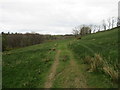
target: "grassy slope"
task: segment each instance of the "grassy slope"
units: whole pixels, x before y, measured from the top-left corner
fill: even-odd
[[[105,59],[109,60],[109,62],[113,64],[116,60],[117,62],[118,52],[118,29],[113,30],[104,32],[100,32],[96,34],[89,35],[82,38],[83,39],[75,42],[74,41],[74,45],[71,46],[75,48],[73,48],[76,53],[80,54],[81,57],[83,57],[87,55],[93,56],[95,53],[99,53],[100,54],[104,57],[105,57]]]
[[[70,46],[73,51],[74,52],[76,57],[77,57],[77,61],[80,65],[83,64],[84,64],[82,60],[83,59],[87,56],[89,56],[94,57],[94,56],[96,53],[101,55],[104,60],[106,60],[112,67],[114,64],[118,64],[118,30],[119,28],[116,29],[104,32],[101,32],[94,34],[89,35],[84,37],[80,40],[79,40],[72,42],[72,45]],[[91,87],[117,87],[117,85],[112,83],[109,77],[108,77],[102,73],[98,72],[94,73],[96,72],[86,72],[84,71],[86,74],[88,85]]]

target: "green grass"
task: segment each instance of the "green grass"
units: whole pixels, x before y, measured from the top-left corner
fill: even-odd
[[[80,54],[80,56],[84,57],[84,56],[88,55],[92,56],[96,53],[99,53],[100,54],[108,60],[109,60],[109,62],[113,63],[117,60],[118,54],[118,29],[113,30],[104,32],[102,32],[95,34],[89,35],[82,38],[82,40],[76,41],[75,41],[71,47],[72,47],[75,53]]]
[[[59,58],[59,63],[53,83],[53,88],[58,88],[71,87],[75,88],[77,84],[74,83],[76,77],[81,80],[81,77],[84,76],[87,82],[87,86],[90,88],[110,88],[117,87],[117,83],[113,82],[109,75],[107,75],[103,72],[99,71],[95,72],[88,72],[87,70],[89,66],[89,65],[84,62],[85,57],[88,56],[92,58],[95,58],[95,54],[99,54],[110,66],[114,68],[114,65],[120,66],[118,64],[118,47],[120,43],[119,41],[118,43],[118,29],[120,28],[116,28],[116,29],[89,35],[82,37],[82,39],[78,40],[74,38],[67,39],[62,40],[58,40],[41,44],[31,46],[23,48],[21,48],[3,52],[2,61],[3,70],[2,74],[3,74],[2,80],[3,84],[3,88],[43,88],[46,80],[46,78],[49,74],[50,69],[54,62],[56,51],[51,51],[48,49],[55,48],[57,49],[55,50],[61,50],[61,52]],[[75,61],[75,65],[71,65],[71,61],[72,62]],[[119,66],[114,69],[118,70]],[[55,44],[57,44],[57,47],[55,47]]]
[[[119,70],[118,60],[118,31],[119,28],[114,29],[109,31],[101,32],[94,34],[89,35],[82,37],[82,39],[81,40],[77,40],[73,41],[71,45],[69,46],[72,50],[77,58],[78,59],[76,59],[79,64],[84,64],[84,60],[86,56],[89,56],[94,58],[95,56],[95,54],[99,54],[103,59],[106,62],[112,67],[115,69]],[[83,71],[86,72],[86,75],[88,79],[87,81],[89,86],[92,87],[101,87],[105,88],[108,87],[106,88],[113,87],[117,87],[117,84],[114,82],[112,82],[111,77],[110,77],[106,75],[102,72],[100,72],[98,71],[97,73],[93,72],[89,72]],[[118,67],[114,67],[114,65],[117,65]],[[85,67],[90,67],[88,66],[87,66]]]
[[[53,63],[55,57],[56,51],[51,51],[48,49],[55,48],[55,44],[59,45],[60,44],[64,43],[68,40],[55,40],[57,41],[52,41],[41,44],[31,46],[23,48],[16,49],[9,51],[7,51],[3,52],[2,64],[3,68],[2,72],[3,76],[2,80],[3,85],[2,83],[3,88],[36,88],[43,88],[46,78],[49,73],[50,68]],[[61,47],[59,48],[57,45],[56,49],[60,49]]]
[[[50,43],[46,43],[41,45],[36,45],[24,48],[22,48],[3,53],[3,73],[3,88],[8,88],[6,87],[13,88],[18,88],[22,87],[25,88],[40,87],[38,88],[43,87],[44,82],[45,80],[45,76],[46,76],[49,69],[53,62],[54,58],[55,52],[49,52],[49,49],[53,47],[54,43],[54,42]],[[48,59],[49,61],[47,62],[44,60]]]
[[[56,72],[56,77],[54,83],[53,83],[53,88],[63,88],[64,80],[65,80],[65,73],[64,74],[62,74],[63,72],[66,68],[70,68],[68,66],[71,63],[69,62],[70,61],[69,51],[67,50],[67,45],[65,44],[66,43],[66,39],[64,43],[62,42],[60,44],[58,48],[61,50],[61,53],[60,53],[59,65]],[[62,75],[61,75],[62,74]]]

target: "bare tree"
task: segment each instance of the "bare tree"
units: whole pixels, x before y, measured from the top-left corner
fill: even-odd
[[[109,31],[111,28],[111,18],[108,18],[107,20],[108,24],[108,26],[107,24]]]
[[[94,25],[94,28],[96,32],[99,32],[101,29],[101,25]]]
[[[98,27],[98,33],[101,29],[101,26],[99,24]]]
[[[94,34],[96,30],[97,32],[97,25],[93,25],[93,32]]]
[[[91,23],[89,26],[91,30],[91,33],[93,29],[93,25]]]
[[[105,20],[103,20],[102,23],[103,29],[106,30],[107,28],[107,26]]]
[[[119,27],[120,25],[120,18],[118,17],[117,23],[117,27]]]
[[[120,25],[120,17],[118,17],[117,20],[117,27],[119,27]]]
[[[115,17],[110,18],[113,19],[111,21],[112,27],[113,29],[115,25],[116,27],[115,22],[117,21]]]
[[[77,30],[77,27],[75,27],[72,32],[73,34],[74,36],[75,34],[75,38],[78,34],[79,36],[79,30]]]

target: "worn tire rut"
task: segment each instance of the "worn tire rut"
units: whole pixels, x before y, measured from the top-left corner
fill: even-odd
[[[49,74],[45,83],[45,86],[43,87],[47,88],[51,88],[54,81],[54,78],[56,74],[56,70],[58,66],[59,62],[59,58],[60,54],[61,51],[59,49],[56,54],[54,62],[50,70]]]

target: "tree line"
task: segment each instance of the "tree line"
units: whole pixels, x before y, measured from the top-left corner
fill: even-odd
[[[20,33],[12,33],[8,32],[8,33],[1,32],[2,36],[2,51],[10,50],[14,48],[26,47],[27,46],[33,45],[40,44],[44,42],[48,42],[53,40],[64,39],[69,38],[74,36],[72,34],[58,35],[53,35],[47,34],[45,35],[33,32],[29,33],[24,33],[26,34]]]
[[[23,47],[33,45],[42,43],[46,41],[47,40],[53,40],[57,39],[57,37],[50,35],[44,35],[36,33],[24,33],[26,34],[18,33],[8,33],[10,32],[6,33],[2,32],[1,35],[2,33],[2,51],[14,49],[13,48]]]
[[[77,26],[78,27],[73,28],[72,32],[74,36],[75,34],[75,38],[77,36],[82,36],[93,33],[102,31],[109,30],[116,27],[120,26],[120,18],[110,17],[112,18],[109,18],[105,20],[105,19],[101,21],[101,23],[97,25],[92,24],[86,25],[85,24]]]

